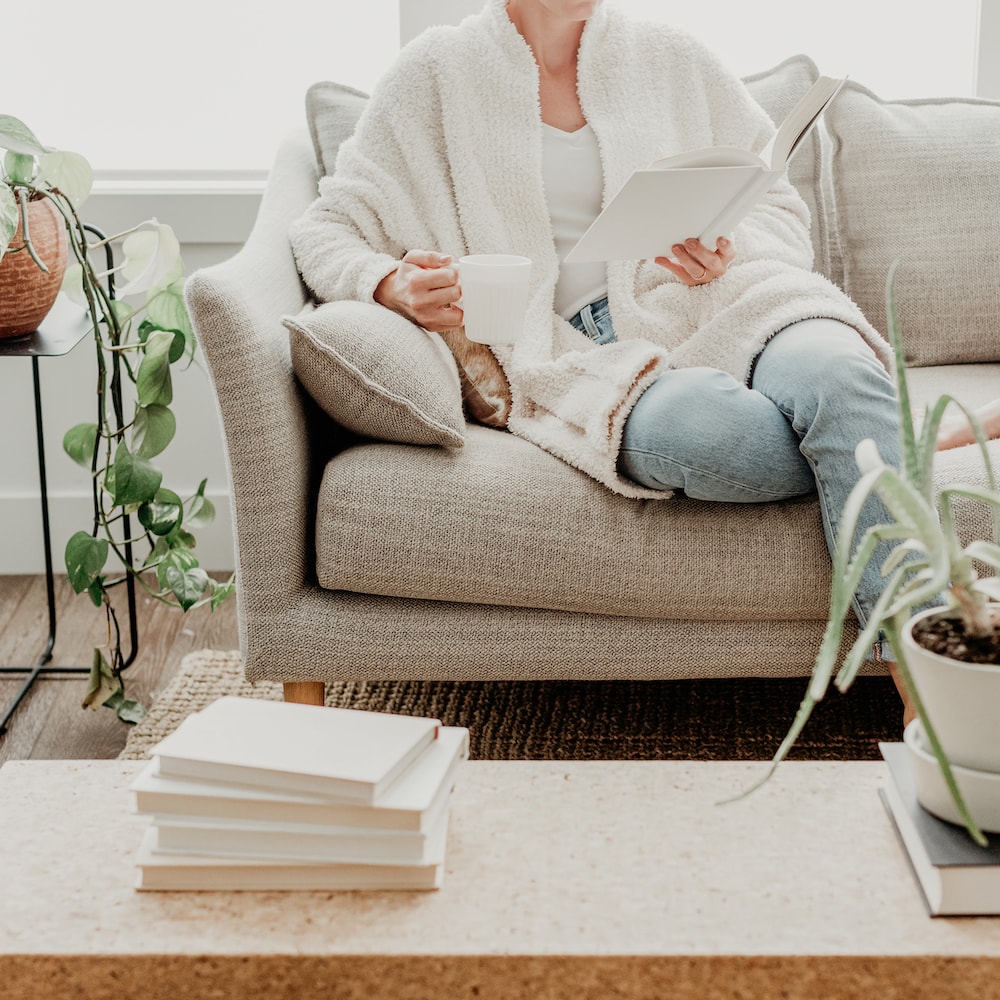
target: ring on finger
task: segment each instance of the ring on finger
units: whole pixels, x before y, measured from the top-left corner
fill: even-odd
[[[702,275],[692,276],[694,281],[701,281],[707,276],[708,272],[708,268],[703,268]]]

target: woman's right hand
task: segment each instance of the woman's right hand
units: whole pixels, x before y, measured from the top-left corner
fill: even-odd
[[[380,281],[374,292],[375,301],[401,314],[429,331],[437,332],[462,327],[465,315],[455,303],[462,297],[458,269],[450,255],[443,255],[433,251],[410,250],[405,255],[397,268]]]

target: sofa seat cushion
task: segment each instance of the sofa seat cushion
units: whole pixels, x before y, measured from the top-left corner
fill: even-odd
[[[323,588],[390,596],[643,617],[687,619],[824,620],[828,612],[830,560],[824,542],[818,506],[813,497],[761,505],[715,504],[681,498],[645,501],[623,498],[528,442],[501,431],[469,425],[464,449],[448,450],[366,442],[338,454],[326,465],[318,498],[316,541],[318,581]]]

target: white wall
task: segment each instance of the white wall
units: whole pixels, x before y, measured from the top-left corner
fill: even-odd
[[[141,135],[140,124],[157,140],[150,148],[162,150],[164,171],[141,170],[141,163],[120,163],[134,173],[103,173],[102,188],[87,207],[86,218],[111,233],[153,215],[173,224],[181,240],[188,272],[232,255],[249,232],[269,158],[279,137],[301,121],[301,96],[309,82],[326,77],[370,89],[400,36],[404,42],[428,24],[453,22],[480,6],[481,0],[397,0],[374,0],[363,8],[373,25],[370,51],[357,43],[357,14],[335,0],[305,59],[301,51],[274,43],[271,63],[252,62],[255,82],[265,81],[264,94],[280,91],[278,104],[262,108],[253,126],[240,126],[233,118],[220,130],[217,123],[234,107],[232,72],[222,72],[217,82],[200,83],[198,107],[148,122],[118,111],[136,81],[117,77],[111,94],[110,137],[95,153],[83,141],[99,131],[100,122],[88,120],[74,140],[64,131],[80,119],[65,105],[28,105],[77,86],[78,34],[63,32],[75,60],[50,58],[51,65],[71,75],[47,88],[18,88],[18,58],[31,55],[15,46],[7,55],[2,111],[25,117],[44,140],[86,152],[100,168],[125,127],[133,138]],[[642,15],[668,18],[731,51],[736,72],[759,70],[798,50],[811,53],[825,73],[846,72],[888,98],[974,92],[1000,99],[1000,0],[956,0],[945,9],[935,0],[844,0],[834,18],[802,18],[800,0],[768,0],[766,31],[761,31],[761,5],[727,0],[705,7],[663,4],[662,0],[618,0]],[[30,365],[27,359],[0,359],[0,573],[38,573],[43,569]],[[205,475],[219,513],[215,525],[199,533],[201,559],[207,569],[231,570],[233,561],[225,464],[213,397],[205,372],[194,367],[175,378],[178,435],[163,459],[167,484],[182,494],[190,493]],[[89,483],[85,473],[62,453],[61,436],[72,424],[93,418],[93,348],[85,341],[69,356],[41,360],[54,560],[60,571],[65,541],[73,531],[89,525]],[[240,24],[256,24],[259,37],[269,41],[276,21],[297,23],[261,0],[252,0]],[[71,0],[54,0],[29,15],[43,19],[64,8],[81,13],[81,32],[100,24],[94,6]],[[220,54],[232,21],[230,8],[220,6],[218,24],[197,41]],[[98,7],[120,26],[132,23],[126,0],[99,0]],[[182,156],[176,128],[197,156]],[[223,159],[237,149],[242,170]],[[732,29],[748,17],[755,30]],[[783,19],[774,15],[789,4],[793,14]],[[978,45],[973,21],[981,19]],[[239,73],[249,63],[240,54]],[[200,74],[208,64],[195,60]],[[95,69],[94,87],[103,79]]]

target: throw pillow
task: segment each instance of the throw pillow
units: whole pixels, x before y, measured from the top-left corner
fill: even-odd
[[[832,168],[835,209],[841,235],[844,271],[843,287],[876,326],[885,327],[885,286],[890,265],[899,258],[894,287],[907,363],[914,366],[993,361],[1000,358],[1000,109],[1000,102],[972,98],[884,101],[865,88],[850,81],[825,116],[833,141]]]
[[[456,448],[464,445],[465,433],[461,388],[454,360],[442,340],[382,306],[357,302],[332,302],[306,308],[300,315],[282,319],[289,333],[292,367],[297,377],[318,405],[341,426],[367,437],[385,441]]]
[[[488,346],[469,341],[459,329],[442,335],[458,366],[466,411],[468,418],[493,427],[502,428],[506,426],[511,406],[510,388],[502,367]],[[367,95],[353,88],[328,81],[321,81],[310,86],[306,98],[306,112],[309,129],[321,174],[330,174],[333,170],[341,143],[352,134],[367,100]],[[444,252],[451,252],[454,248],[440,248]]]
[[[309,87],[306,96],[306,112],[307,122],[321,176],[332,173],[341,143],[352,134],[369,96],[356,89],[330,81],[320,81]]]
[[[829,199],[822,186],[823,171],[822,121],[800,145],[789,164],[788,177],[808,206],[812,219],[811,232],[817,270],[831,277],[835,256],[830,243],[835,231],[829,224],[827,205]],[[814,61],[806,55],[794,55],[772,68],[743,78],[744,83],[753,97],[769,115],[777,127],[782,123],[795,104],[817,80],[820,74]]]

